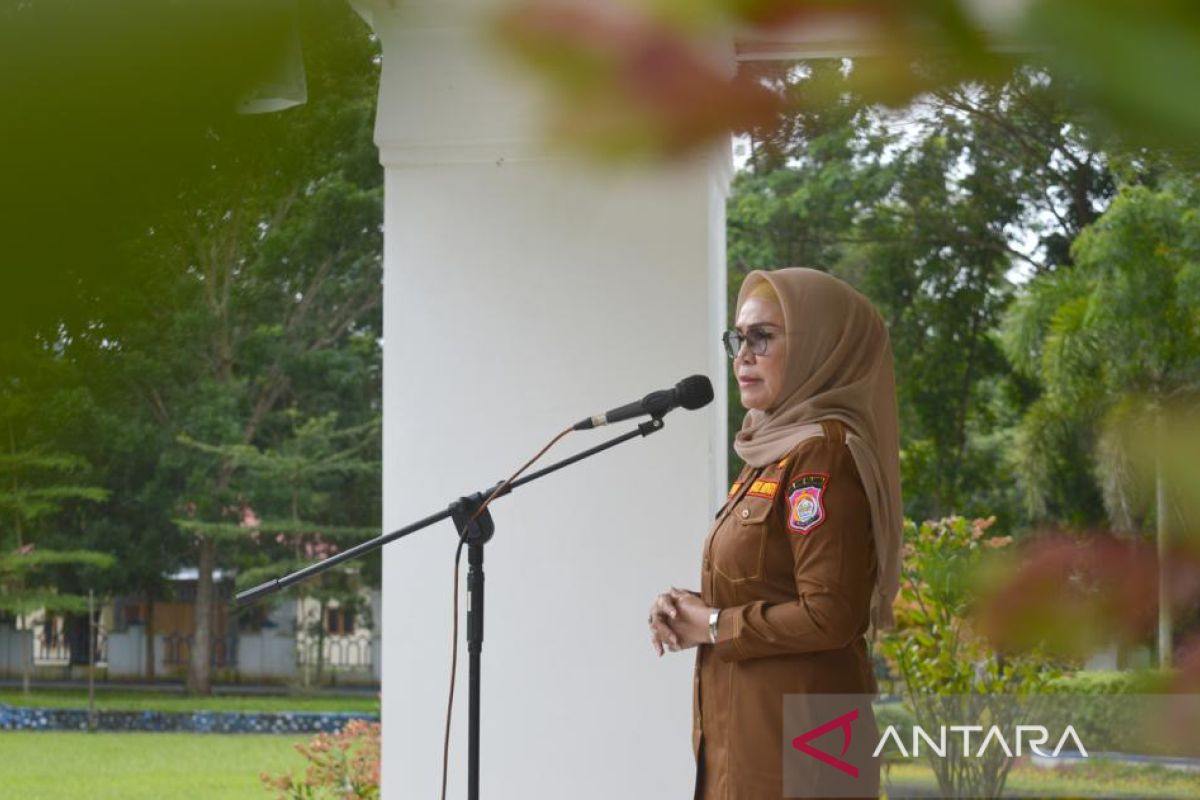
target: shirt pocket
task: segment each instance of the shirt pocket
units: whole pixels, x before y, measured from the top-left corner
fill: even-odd
[[[764,572],[764,562],[770,513],[773,507],[773,501],[763,498],[746,497],[739,501],[730,512],[716,534],[713,544],[713,570],[726,580],[735,583],[762,580]]]

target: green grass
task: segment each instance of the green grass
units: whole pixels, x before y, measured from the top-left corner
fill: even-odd
[[[1005,784],[1004,796],[1040,795],[1054,797],[1192,798],[1200,797],[1200,774],[1174,770],[1157,765],[1133,766],[1097,759],[1090,763],[1050,769],[1022,763],[1010,771]],[[906,788],[930,789],[936,786],[936,780],[928,765],[913,763],[898,763],[892,765],[885,781]]]
[[[310,737],[251,735],[116,733],[0,732],[0,796],[30,800],[73,800],[84,797],[94,800],[190,800],[205,798],[270,800],[273,796],[263,786],[258,776],[262,773],[301,772],[305,761],[292,747]]]
[[[98,688],[96,692],[96,706],[97,710],[164,711],[182,712],[203,711],[299,712],[347,712],[379,714],[379,700],[375,695],[351,696],[307,695],[236,695],[190,696],[182,694],[111,690]],[[53,708],[87,708],[87,692],[83,690],[32,691],[28,696],[17,690],[1,690],[0,704]]]

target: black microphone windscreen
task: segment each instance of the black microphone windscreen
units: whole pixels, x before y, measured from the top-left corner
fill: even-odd
[[[676,386],[680,406],[689,410],[701,408],[711,402],[715,396],[712,384],[708,377],[701,375],[692,375],[678,382]]]

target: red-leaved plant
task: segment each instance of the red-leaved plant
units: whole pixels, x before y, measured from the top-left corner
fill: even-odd
[[[260,777],[266,787],[275,792],[278,800],[315,800],[319,798],[336,798],[340,800],[363,800],[380,797],[380,723],[353,719],[338,733],[321,733],[305,744],[297,744],[296,748],[309,762],[301,779],[289,773],[278,777],[263,772]]]

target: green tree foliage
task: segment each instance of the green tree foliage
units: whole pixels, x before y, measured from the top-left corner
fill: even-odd
[[[10,367],[1,381],[4,389],[0,396],[0,599],[0,615],[24,614],[42,608],[55,612],[76,612],[86,607],[86,597],[61,590],[55,579],[69,569],[108,567],[114,561],[109,555],[82,548],[70,536],[78,530],[78,514],[84,507],[105,501],[108,492],[90,481],[89,466],[80,456],[63,447],[53,423],[74,408],[70,394],[56,389],[63,372],[51,349],[37,342],[29,347],[10,344],[0,348],[4,364]]]
[[[895,355],[902,430],[902,473],[907,514],[935,518],[951,511],[968,515],[996,513],[1000,530],[1010,531],[1026,521],[1014,484],[1004,478],[1013,427],[1023,406],[1036,394],[1036,382],[1011,368],[1000,346],[996,328],[1025,276],[1048,272],[1113,194],[1107,161],[1084,128],[1071,124],[1074,111],[1048,77],[1032,67],[1016,68],[1002,80],[941,89],[902,113],[871,105],[855,92],[851,61],[761,67],[762,78],[776,83],[796,112],[794,124],[752,132],[747,170],[736,176],[729,214],[731,293],[748,269],[803,265],[826,269],[850,282],[872,299],[887,321]],[[1078,506],[1095,505],[1097,498],[1085,466],[1071,496]]]
[[[347,509],[342,498],[360,483],[379,484],[379,418],[353,428],[337,428],[337,412],[301,421],[293,408],[285,415],[293,421],[293,430],[274,447],[263,451],[252,445],[208,445],[181,434],[181,442],[211,457],[215,469],[224,464],[231,467],[230,488],[238,497],[238,522],[207,522],[187,517],[175,522],[183,530],[234,546],[239,569],[237,587],[244,589],[295,570],[336,553],[345,542],[355,543],[380,533],[379,526],[356,526],[343,523],[360,520],[379,508],[378,501]],[[378,584],[379,557],[342,564],[278,596],[274,600],[315,600],[317,613],[302,621],[310,641],[315,641],[316,677],[319,683],[324,666],[325,615],[332,602],[349,614],[361,611],[363,588]]]
[[[217,447],[270,446],[290,434],[283,411],[295,405],[304,415],[343,411],[348,425],[361,424],[377,394],[382,264],[381,229],[382,172],[370,139],[377,75],[372,44],[351,10],[339,16],[312,14],[306,24],[326,26],[310,50],[310,103],[278,114],[241,118],[212,131],[208,156],[212,167],[207,181],[187,191],[132,248],[143,256],[150,278],[137,301],[154,310],[146,319],[135,318],[115,337],[150,368],[134,378],[171,431]],[[238,521],[242,504],[235,481],[236,458],[213,459],[191,447],[175,446],[164,455],[165,467],[178,476],[177,510],[213,527],[194,527],[199,573],[189,686],[200,693],[208,690],[210,633],[214,604],[212,572],[219,559],[217,532]]]
[[[37,545],[44,538],[51,520],[70,503],[81,501],[99,502],[106,498],[104,489],[71,482],[72,474],[81,471],[84,466],[78,458],[66,453],[10,450],[0,455],[0,549],[0,614],[24,614],[40,609],[50,612],[79,612],[87,607],[86,596],[60,592],[54,581],[54,568],[65,566],[109,567],[114,561],[110,555],[96,551],[49,549]]]
[[[1155,520],[1160,557],[1165,560],[1178,501],[1171,500],[1185,476],[1173,476],[1161,460],[1140,471],[1132,438],[1152,439],[1161,447],[1173,434],[1171,412],[1195,404],[1200,394],[1200,304],[1195,292],[1200,261],[1200,183],[1175,174],[1153,185],[1123,184],[1108,210],[1080,234],[1071,248],[1074,266],[1037,278],[1007,316],[1004,342],[1012,362],[1044,387],[1019,424],[1014,464],[1033,514],[1042,514],[1063,491],[1058,468],[1067,438],[1083,438],[1103,498],[1106,517],[1116,529],[1141,533]],[[1163,582],[1160,590],[1158,651],[1160,666],[1169,666],[1173,652],[1170,588]]]
[[[1177,176],[1156,187],[1138,184],[1123,185],[1108,210],[1079,236],[1071,248],[1074,265],[1037,277],[1009,311],[1003,330],[1004,348],[1015,366],[1044,389],[1020,422],[1016,453],[1017,477],[1023,482],[1032,513],[1043,514],[1063,491],[1057,468],[1068,437],[1083,432],[1110,520],[1118,529],[1137,530],[1144,526],[1152,505],[1149,491],[1131,478],[1125,457],[1105,432],[1113,427],[1096,421],[1130,418],[1153,421],[1158,409],[1200,393],[1200,300],[1195,289],[1200,271],[1200,219],[1197,212],[1198,184]]]
[[[112,555],[84,547],[77,537],[84,507],[104,502],[107,492],[89,481],[89,465],[77,455],[57,448],[52,422],[61,408],[62,393],[46,396],[45,387],[29,379],[29,363],[45,363],[53,360],[42,347],[1,347],[6,365],[26,367],[9,372],[2,381],[5,390],[0,395],[0,506],[0,620],[9,621],[40,609],[50,614],[73,614],[87,610],[86,588],[95,588],[103,572],[114,564]],[[27,660],[22,682],[28,692],[30,677]]]
[[[0,171],[5,177],[5,190],[0,195],[0,238],[6,243],[0,258],[7,289],[0,296],[0,331],[10,336],[64,324],[73,329],[115,311],[130,284],[137,280],[137,268],[124,251],[126,241],[144,228],[145,219],[178,202],[180,187],[199,187],[211,170],[207,154],[212,129],[236,124],[238,106],[286,52],[296,4],[277,0],[217,0],[201,3],[166,3],[155,0],[113,0],[103,3],[57,2],[3,2],[0,8],[0,104],[10,111],[0,131]],[[343,9],[333,0],[304,0],[307,18],[336,16]]]
[[[296,420],[335,416],[343,430],[366,430],[380,412],[382,170],[371,137],[378,83],[379,51],[362,20],[344,3],[304,0],[295,15],[303,41],[308,103],[269,115],[207,114],[181,114],[169,140],[181,145],[180,163],[148,184],[146,198],[119,195],[101,217],[107,235],[96,241],[98,263],[120,265],[107,277],[79,269],[69,281],[48,281],[56,294],[73,294],[57,316],[38,307],[11,338],[44,357],[12,366],[13,379],[37,383],[36,402],[63,408],[38,424],[57,449],[86,457],[110,499],[78,514],[74,543],[120,554],[120,565],[103,588],[153,599],[171,591],[163,575],[186,562],[200,565],[191,686],[207,690],[214,566],[236,567],[243,549],[237,541],[218,548],[220,526],[238,523],[245,498],[235,463],[181,443],[180,435],[221,448],[282,452],[296,432]],[[344,503],[318,517],[329,529],[378,530],[378,480],[360,470],[339,480]],[[234,107],[232,85],[223,83],[216,101]],[[184,532],[172,522],[190,513],[197,526]],[[48,261],[75,249],[57,246],[45,252]],[[240,51],[231,55],[234,72],[243,68]],[[178,55],[182,64],[197,55],[192,49]],[[190,44],[212,32],[202,26]],[[275,40],[262,40],[272,58]],[[41,276],[65,274],[56,267]]]

